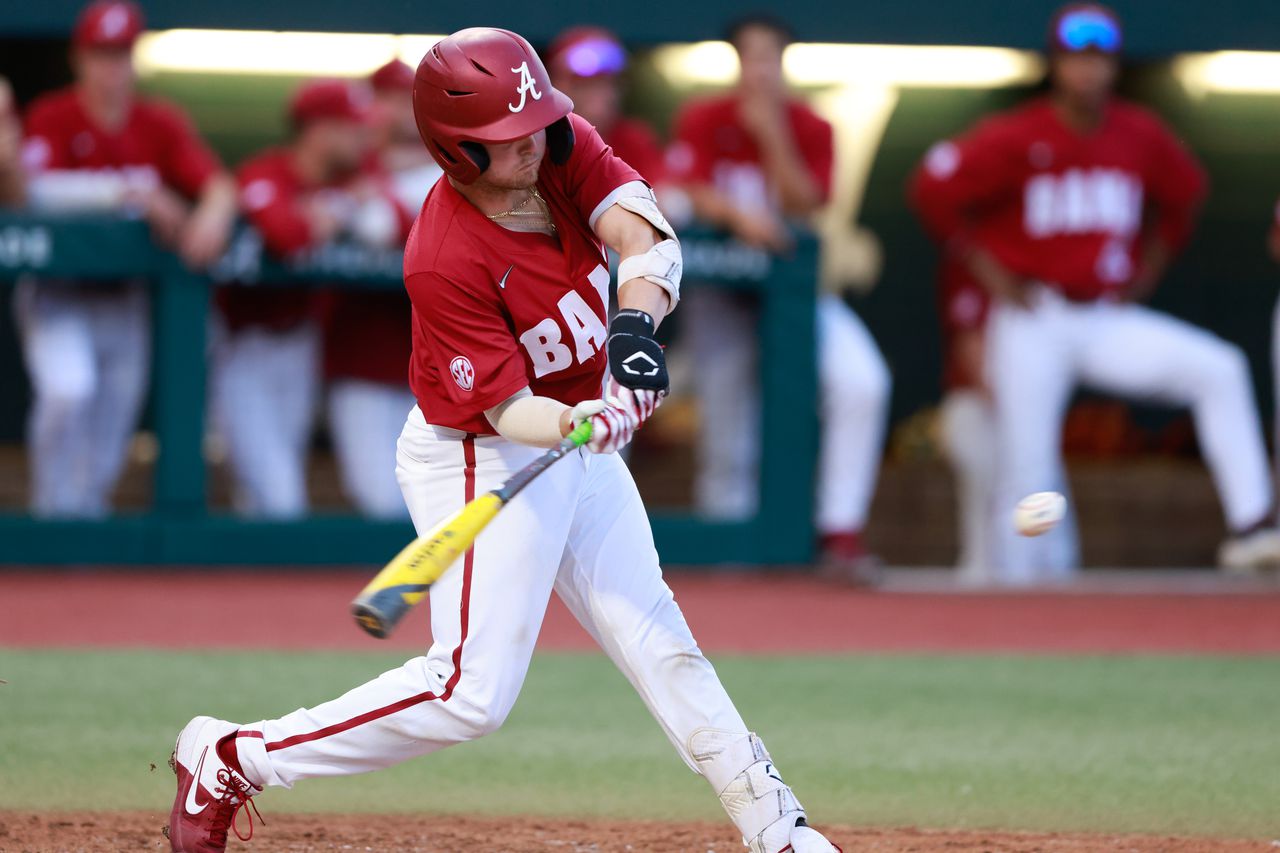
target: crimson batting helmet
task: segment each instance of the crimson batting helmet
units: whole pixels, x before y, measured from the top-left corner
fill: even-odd
[[[570,98],[552,86],[544,64],[527,40],[514,32],[495,28],[467,28],[444,38],[429,50],[417,68],[413,89],[414,113],[421,137],[439,166],[449,175],[463,184],[472,184],[489,165],[489,157],[483,143],[508,143],[547,129],[548,152],[553,162],[562,165],[572,152],[573,134],[567,117],[574,106]]]

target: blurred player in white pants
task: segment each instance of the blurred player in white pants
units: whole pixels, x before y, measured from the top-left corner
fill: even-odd
[[[999,451],[996,435],[997,424],[990,389],[985,377],[985,328],[990,301],[985,291],[962,266],[948,257],[939,270],[939,312],[943,334],[945,395],[940,408],[943,447],[956,479],[958,550],[956,565],[959,583],[968,586],[982,586],[999,583],[1000,543],[993,517],[997,506]],[[1079,546],[1074,511],[1068,499],[1068,513],[1061,522],[1043,536],[1048,564],[1054,572],[1065,572],[1079,565]],[[1053,486],[1053,490],[1069,496],[1069,486],[1065,480]]]
[[[791,240],[784,220],[811,217],[830,196],[834,153],[832,126],[787,92],[781,57],[792,36],[787,26],[769,18],[747,18],[729,32],[742,66],[738,87],[731,95],[689,103],[679,115],[670,159],[673,172],[687,187],[698,218],[724,228],[743,242],[775,252],[785,252]],[[838,295],[825,294],[818,297],[816,328],[822,434],[818,465],[816,524],[826,573],[854,583],[874,581],[876,565],[863,545],[862,534],[879,468],[891,381],[887,366],[866,326]],[[759,503],[760,407],[758,384],[757,311],[749,299],[720,290],[701,288],[690,292],[685,309],[696,363],[702,425],[695,495],[700,512],[711,518],[740,519],[754,515]]]
[[[72,40],[73,86],[38,98],[29,109],[22,157],[29,174],[29,201],[35,211],[90,212],[145,217],[159,243],[177,250],[188,265],[199,269],[211,263],[225,247],[235,210],[235,187],[215,156],[197,136],[185,115],[172,104],[136,97],[132,45],[144,27],[140,9],[130,1],[101,0],[86,7],[78,19]],[[15,309],[34,395],[28,430],[32,472],[32,512],[43,516],[96,517],[106,514],[145,400],[150,362],[149,302],[146,281],[84,282],[25,280],[15,292]]]
[[[411,352],[411,309],[404,290],[341,290],[331,293],[324,329],[324,373],[327,385],[328,425],[345,493],[363,515],[381,519],[408,519],[408,514],[395,474],[395,447],[407,413],[415,403],[409,388],[406,366]],[[376,70],[369,81],[373,94],[371,120],[377,164],[399,209],[402,231],[406,231],[442,171],[422,145],[414,122],[411,95],[414,71],[397,58]]]
[[[1062,482],[1061,426],[1071,394],[1079,383],[1117,395],[1158,400],[1191,407],[1203,452],[1221,497],[1230,534],[1218,556],[1224,569],[1245,570],[1280,562],[1280,534],[1274,529],[1272,485],[1246,361],[1239,349],[1203,330],[1136,304],[1153,290],[1175,252],[1188,238],[1206,182],[1197,163],[1155,116],[1112,96],[1122,38],[1117,17],[1097,4],[1075,4],[1055,13],[1048,32],[1053,86],[1050,96],[984,122],[961,139],[933,147],[914,185],[915,200],[927,224],[956,262],[963,263],[994,299],[987,330],[986,377],[993,391],[1000,457],[999,496],[992,521],[1000,541],[1000,579],[1017,584],[1060,578],[1043,541],[1017,536],[1009,519],[1019,498]]]
[[[234,286],[219,287],[217,298],[222,329],[215,351],[213,388],[215,417],[226,443],[236,483],[235,508],[246,515],[273,518],[296,518],[307,510],[306,459],[319,386],[321,305],[313,289]],[[301,84],[290,102],[289,114],[293,135],[289,145],[256,156],[239,168],[241,203],[247,217],[260,233],[268,252],[285,259],[340,237],[379,247],[392,247],[402,238],[401,215],[378,170],[369,162],[368,93],[362,86],[339,80],[318,80]]]

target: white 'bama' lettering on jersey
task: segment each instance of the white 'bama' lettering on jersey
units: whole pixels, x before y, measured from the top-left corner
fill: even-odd
[[[605,324],[577,291],[570,290],[558,300],[557,306],[564,324],[575,341],[573,350],[563,343],[562,326],[552,318],[546,318],[518,336],[527,353],[537,378],[566,369],[575,362],[585,363],[605,346],[608,333]],[[607,289],[608,273],[600,264],[587,277],[599,292],[602,281]],[[606,288],[601,296],[608,298]]]
[[[1121,236],[1130,236],[1137,233],[1141,225],[1143,202],[1143,185],[1136,175],[1122,170],[1111,168],[1071,169],[1059,174],[1047,173],[1037,174],[1028,180],[1024,193],[1024,226],[1028,235],[1037,238],[1090,233],[1103,233]]]

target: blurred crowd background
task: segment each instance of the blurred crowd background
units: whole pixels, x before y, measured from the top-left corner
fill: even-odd
[[[676,227],[706,230],[782,257],[800,240],[819,239],[822,259],[811,272],[816,302],[820,432],[814,536],[824,569],[843,581],[873,582],[879,564],[958,565],[975,584],[1002,580],[997,528],[1009,519],[998,492],[997,393],[983,367],[988,296],[940,222],[959,203],[928,183],[949,177],[971,129],[987,116],[1063,92],[1056,70],[1062,55],[1084,54],[1117,71],[1116,92],[1156,114],[1208,180],[1174,203],[1151,191],[1138,202],[1145,232],[1184,216],[1185,229],[1167,240],[1168,270],[1142,286],[1141,301],[1215,335],[1224,344],[1193,364],[1222,356],[1228,367],[1204,380],[1216,389],[1236,383],[1249,400],[1222,404],[1243,434],[1225,438],[1245,460],[1205,466],[1190,409],[1203,421],[1200,391],[1164,395],[1156,385],[1119,397],[1082,387],[1068,394],[1061,436],[1066,469],[1050,466],[1034,485],[1072,493],[1073,514],[1043,559],[1051,574],[1079,565],[1264,567],[1280,557],[1269,485],[1233,502],[1231,479],[1272,480],[1270,462],[1250,455],[1251,429],[1273,447],[1272,314],[1277,289],[1275,224],[1280,56],[1223,42],[1178,54],[1140,33],[1102,7],[1026,3],[1014,43],[1006,20],[966,46],[859,44],[819,30],[810,13],[793,23],[782,7],[742,17],[724,4],[721,39],[655,38],[652,30],[566,21],[532,34],[556,82],[613,147],[648,179]],[[7,223],[29,215],[124,217],[147,221],[154,240],[198,272],[217,264],[239,222],[253,226],[268,254],[285,260],[335,241],[393,252],[439,172],[418,139],[410,98],[415,64],[437,36],[318,32],[304,15],[290,32],[250,29],[181,29],[175,4],[155,3],[166,28],[153,28],[150,5],[104,0],[83,7],[56,3],[60,34],[27,24],[12,10],[0,12],[0,194]],[[210,305],[206,441],[210,511],[279,520],[344,511],[382,520],[406,518],[394,476],[394,441],[413,401],[406,384],[410,305],[401,291],[330,288],[316,281],[291,288],[216,287]],[[156,451],[150,366],[154,319],[148,281],[59,281],[27,276],[0,286],[0,511],[44,518],[102,518],[147,510]],[[674,393],[636,442],[631,459],[648,504],[718,521],[752,518],[758,508],[759,454],[789,451],[760,445],[756,300],[692,280],[668,334]],[[1142,361],[1150,343],[1139,336],[1119,342],[1104,359]],[[435,32],[431,13],[404,7],[400,32]],[[994,195],[972,205],[977,218],[1002,201]],[[937,34],[936,22],[920,24],[922,40]],[[1088,298],[1127,300],[1118,289]]]

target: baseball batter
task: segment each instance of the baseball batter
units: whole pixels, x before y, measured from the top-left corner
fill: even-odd
[[[266,785],[290,786],[303,779],[376,770],[494,731],[502,724],[520,691],[549,598],[554,590],[635,687],[689,767],[707,778],[753,853],[831,851],[742,719],[695,642],[662,576],[643,504],[617,451],[653,412],[668,384],[662,351],[652,337],[655,326],[679,301],[680,246],[654,203],[652,192],[572,109],[572,101],[550,85],[545,67],[526,40],[509,31],[481,28],[460,31],[433,46],[416,71],[415,108],[423,140],[448,176],[434,187],[410,234],[405,257],[405,281],[414,308],[411,382],[417,401],[399,441],[397,474],[413,520],[420,533],[514,473],[584,420],[594,425],[590,445],[542,475],[481,534],[474,547],[432,590],[433,645],[427,654],[319,706],[245,726],[198,716],[178,736],[173,763],[179,782],[168,829],[174,851],[222,851],[238,810]],[[606,328],[606,245],[620,253],[620,312]]]
[[[1064,482],[1060,453],[1062,419],[1073,390],[1079,383],[1122,396],[1152,398],[1191,407],[1203,452],[1219,491],[1231,533],[1218,554],[1224,568],[1247,569],[1280,561],[1280,534],[1274,528],[1272,492],[1264,444],[1244,356],[1238,348],[1201,329],[1137,304],[1153,290],[1175,252],[1188,238],[1206,183],[1200,167],[1157,117],[1112,95],[1123,35],[1114,12],[1097,4],[1072,4],[1053,16],[1049,36],[1053,88],[1050,96],[985,121],[958,141],[939,144],[928,155],[914,187],[915,201],[929,228],[993,297],[984,369],[994,397],[1000,482],[995,512],[1001,579],[1021,584],[1055,576],[1043,541],[1016,536],[1009,520],[1017,499]]]

